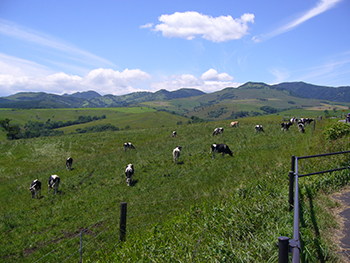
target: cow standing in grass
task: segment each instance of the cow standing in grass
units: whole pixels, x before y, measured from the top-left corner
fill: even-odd
[[[126,151],[128,149],[135,149],[135,146],[130,142],[126,142],[128,143],[124,143],[123,146],[124,151]]]
[[[286,123],[288,122],[283,122],[285,123],[281,123],[281,130],[284,131],[288,131],[288,130],[293,123],[291,122]]]
[[[221,153],[222,153],[222,157],[223,156],[226,154],[230,154],[228,155],[233,156],[233,153],[232,152],[226,144],[212,144],[211,147],[211,151],[209,152],[213,152],[213,157],[211,158],[215,159],[215,154],[216,152]]]
[[[60,177],[57,175],[51,175],[48,181],[48,194],[52,188],[54,190],[54,194],[57,194],[60,181]]]
[[[66,160],[66,168],[67,170],[71,170],[72,168],[73,159],[70,157],[69,156]]]
[[[34,179],[36,180],[33,180],[29,189],[31,191],[32,197],[33,198],[38,198],[38,192],[40,196],[41,194],[41,183],[38,179]]]
[[[212,133],[213,136],[216,135],[220,134],[223,135],[224,128],[220,127],[221,128],[215,128],[213,134]]]
[[[235,121],[230,123],[230,127],[237,127],[238,129],[239,125],[239,121]]]
[[[176,137],[177,136],[177,132],[175,131],[172,132],[172,137]]]
[[[255,131],[256,133],[259,132],[264,132],[263,126],[261,125],[256,125],[255,127]]]
[[[126,167],[125,172],[127,185],[130,186],[130,185],[132,181],[132,177],[134,174],[134,168],[133,164],[128,164]]]
[[[180,156],[180,152],[182,148],[181,146],[177,146],[173,151],[173,156],[174,164],[178,164],[178,161]]]
[[[305,128],[303,127],[305,127],[303,123],[301,122],[297,124],[299,125],[298,126],[299,132],[304,133],[305,133]]]

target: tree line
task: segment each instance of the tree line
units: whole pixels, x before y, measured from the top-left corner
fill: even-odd
[[[0,126],[3,130],[7,132],[7,139],[11,140],[25,138],[33,138],[43,136],[49,136],[62,135],[63,131],[55,130],[58,128],[64,127],[91,122],[97,120],[106,119],[106,114],[101,116],[79,116],[77,120],[64,122],[62,121],[53,121],[49,119],[45,122],[33,121],[29,121],[23,126],[23,130],[18,124],[11,124],[11,119],[6,118],[0,121]]]

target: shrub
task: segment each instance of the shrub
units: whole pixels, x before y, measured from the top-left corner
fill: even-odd
[[[345,123],[339,122],[335,122],[337,123],[333,123],[332,125],[325,129],[323,133],[324,133],[326,139],[329,140],[335,140],[341,137],[348,135],[350,132],[350,125]]]

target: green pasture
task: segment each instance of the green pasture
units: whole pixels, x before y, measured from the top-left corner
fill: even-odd
[[[91,116],[105,114],[112,124],[121,128],[128,123],[131,128],[112,132],[81,134],[69,134],[68,129],[66,135],[11,141],[7,140],[0,142],[0,190],[1,194],[0,219],[0,237],[2,241],[0,252],[0,262],[77,262],[79,258],[79,238],[83,230],[83,262],[278,262],[278,251],[276,244],[279,235],[292,237],[293,213],[288,210],[288,175],[292,155],[301,156],[349,149],[348,137],[334,142],[325,142],[323,131],[332,120],[318,121],[313,131],[313,125],[307,126],[305,135],[300,133],[295,125],[287,132],[282,132],[279,125],[283,116],[275,115],[240,119],[240,128],[229,128],[229,121],[224,121],[177,125],[178,116],[162,112],[140,112],[134,115],[119,109],[103,109],[86,114]],[[301,234],[303,247],[302,256],[304,262],[340,262],[330,232],[339,227],[329,209],[337,207],[337,203],[328,199],[327,194],[347,184],[348,174],[340,172],[318,178],[301,180],[301,205],[302,209]],[[303,171],[308,172],[315,168],[320,169],[343,165],[348,160],[342,157],[336,159],[305,162]],[[126,242],[119,243],[119,207],[121,202],[127,202],[128,210]],[[211,143],[226,143],[233,152],[233,157],[217,155],[214,160],[209,152]],[[43,185],[41,199],[32,199],[28,189],[33,179],[40,179]],[[59,174],[61,181],[58,194],[48,193],[47,180],[51,174]],[[135,168],[132,187],[126,185],[124,170],[128,163],[133,163]],[[44,120],[53,116],[58,117],[59,110],[53,110],[49,113],[44,111],[31,116]],[[172,150],[178,145],[183,146],[178,166],[172,161]],[[67,172],[64,161],[69,155],[73,158],[73,170]],[[122,146],[124,142],[132,142],[137,149],[124,151]],[[212,133],[215,127],[224,127],[224,134],[213,137]],[[255,124],[263,124],[265,133],[254,133]],[[73,119],[83,113],[84,109],[77,109],[77,113],[67,112]],[[170,136],[174,129],[179,134],[175,139]]]

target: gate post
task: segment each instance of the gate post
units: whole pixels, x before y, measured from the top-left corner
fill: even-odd
[[[291,171],[289,173],[289,210],[290,212],[293,208],[293,201],[294,203],[293,196],[294,195],[293,192],[294,179],[295,165],[295,156],[293,155],[291,159]]]
[[[289,237],[282,236],[278,238],[279,256],[279,263],[288,263],[289,259]]]
[[[120,206],[120,236],[119,241],[125,241],[126,231],[126,224],[127,208],[127,204],[126,202],[122,202]]]

